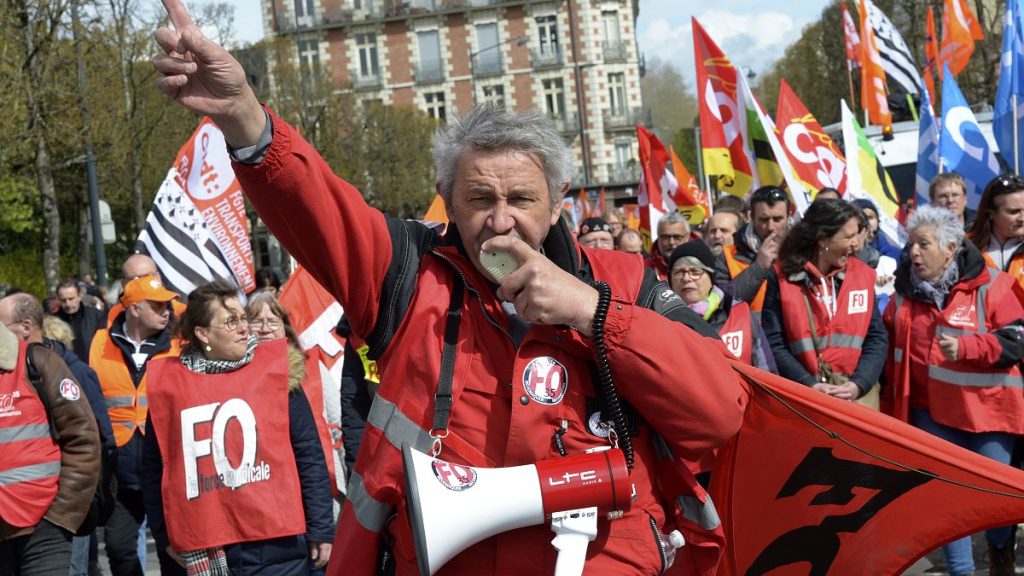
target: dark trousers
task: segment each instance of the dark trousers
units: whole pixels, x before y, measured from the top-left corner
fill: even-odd
[[[110,568],[113,576],[144,576],[144,569],[138,557],[137,546],[139,529],[145,517],[144,505],[141,491],[125,489],[118,490],[114,511],[104,527],[104,540]],[[179,565],[163,550],[157,550],[162,576],[185,576],[186,570]]]
[[[70,568],[71,556],[71,533],[64,529],[44,519],[39,522],[32,534],[15,538],[0,542],[0,574],[7,576],[36,576],[67,575]]]

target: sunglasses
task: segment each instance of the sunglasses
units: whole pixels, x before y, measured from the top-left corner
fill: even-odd
[[[1014,174],[1003,174],[993,179],[986,187],[986,192],[990,192],[989,197],[992,198],[1005,194],[1024,190],[1024,180]]]
[[[757,190],[751,195],[751,204],[759,202],[768,202],[773,203],[781,201],[787,201],[787,195],[782,189],[774,187],[764,187]]]

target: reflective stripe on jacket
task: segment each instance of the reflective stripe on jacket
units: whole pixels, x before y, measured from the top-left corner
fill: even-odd
[[[51,434],[49,420],[44,405],[26,376],[26,342],[20,340],[16,368],[11,372],[0,372],[0,517],[9,525],[20,528],[35,526],[50,507],[58,491],[61,453]]]

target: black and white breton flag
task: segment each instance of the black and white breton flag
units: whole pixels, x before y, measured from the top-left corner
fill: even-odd
[[[868,11],[868,20],[875,34],[883,68],[890,79],[901,87],[903,92],[911,94],[920,94],[922,87],[922,79],[910,51],[899,32],[886,15],[869,0],[864,0]]]
[[[154,259],[167,287],[185,297],[198,285],[217,279],[223,279],[237,285],[233,274],[209,230],[205,219],[178,183],[176,170],[172,167],[154,199],[154,204],[147,218],[144,230],[140,233],[135,246],[135,251],[149,255]]]

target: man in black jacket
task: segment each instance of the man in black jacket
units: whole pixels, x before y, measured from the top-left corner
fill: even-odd
[[[57,287],[57,296],[59,300],[60,306],[57,316],[69,324],[74,335],[73,348],[74,353],[82,360],[88,362],[88,355],[92,340],[97,330],[104,328],[106,324],[106,318],[102,311],[82,304],[82,293],[77,281],[73,279],[65,279]]]

